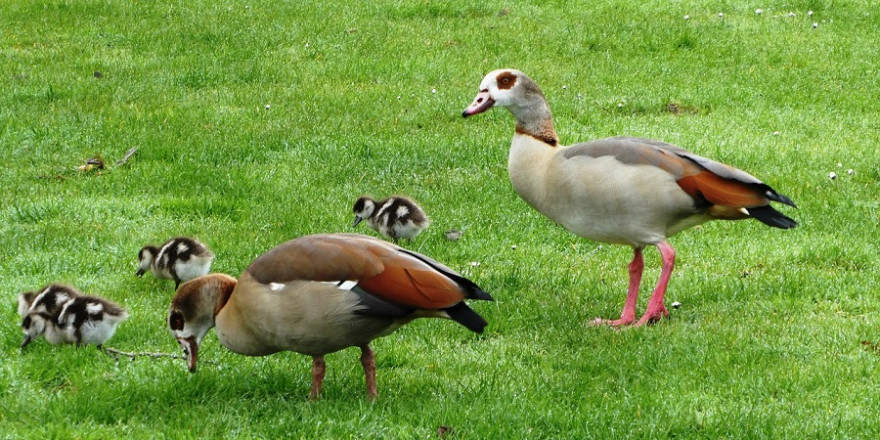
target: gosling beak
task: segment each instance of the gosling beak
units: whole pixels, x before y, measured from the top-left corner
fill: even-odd
[[[138,277],[142,277],[144,275],[145,271],[144,269],[140,269],[136,272],[136,276]]]
[[[362,217],[356,216],[355,217],[355,221],[354,219],[353,227],[356,227],[363,219]]]
[[[21,343],[20,348],[23,350],[32,340],[31,336],[30,335],[26,335],[24,341]]]

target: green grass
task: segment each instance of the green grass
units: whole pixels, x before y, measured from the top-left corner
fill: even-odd
[[[485,3],[462,0],[439,1],[311,2],[29,0],[2,3],[0,20],[0,280],[6,305],[0,313],[0,438],[436,438],[438,426],[452,426],[447,438],[877,438],[879,352],[861,341],[879,342],[877,237],[880,169],[880,85],[878,81],[880,14],[856,1],[797,1],[785,3],[616,1]],[[108,345],[129,351],[177,352],[164,321],[173,284],[150,277],[134,278],[138,248],[181,234],[197,236],[217,253],[214,270],[238,275],[251,260],[281,241],[309,233],[351,231],[350,205],[363,194],[409,193],[425,207],[434,226],[410,246],[458,269],[494,295],[497,302],[473,304],[492,324],[479,337],[450,322],[422,320],[376,342],[380,401],[367,402],[356,349],[330,355],[323,400],[308,402],[310,358],[292,353],[253,359],[228,352],[211,334],[203,346],[201,371],[190,375],[178,359],[113,360],[89,347],[51,346],[41,340],[21,353],[15,296],[51,282],[67,282],[125,305],[131,315]],[[659,326],[619,331],[586,326],[593,317],[618,315],[625,295],[629,249],[580,240],[528,208],[509,187],[505,161],[514,120],[499,109],[465,121],[460,117],[485,73],[499,67],[518,67],[543,85],[563,143],[621,134],[660,138],[749,171],[796,201],[800,209],[783,209],[802,224],[792,231],[773,230],[754,221],[710,223],[672,238],[679,257],[667,299],[684,304]],[[139,151],[126,165],[83,174],[75,168],[98,153],[110,164],[135,145]],[[659,275],[659,255],[647,251],[644,293]],[[442,233],[451,227],[465,231],[459,242],[446,242]]]

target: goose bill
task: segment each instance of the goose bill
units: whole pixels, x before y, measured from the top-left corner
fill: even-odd
[[[489,91],[485,90],[480,92],[475,98],[472,104],[463,111],[462,116],[466,117],[478,114],[483,112],[487,110],[493,106],[495,102],[490,95]]]
[[[187,338],[179,338],[177,339],[184,352],[188,367],[190,372],[195,372],[196,368],[198,349],[198,345],[196,342],[194,337]]]

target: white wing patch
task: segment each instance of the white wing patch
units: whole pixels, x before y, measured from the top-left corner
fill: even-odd
[[[40,292],[35,298],[28,309],[28,313],[30,313],[38,310],[38,307],[42,306],[44,310],[42,311],[46,311],[45,306],[41,303],[46,294],[51,290],[48,286],[47,288]]]
[[[357,285],[359,281],[351,280],[345,280],[336,282],[330,281],[322,281],[322,283],[329,284],[334,286],[340,290],[344,290],[349,291],[353,290]]]
[[[273,282],[269,284],[269,286],[270,290],[274,291],[278,291],[284,288],[286,284]]]
[[[91,315],[96,315],[102,312],[103,310],[103,305],[100,303],[88,303],[86,306],[86,311]]]
[[[408,215],[410,211],[409,210],[405,205],[402,205],[398,207],[396,213],[398,218],[403,217],[404,217]]]
[[[69,307],[73,304],[74,300],[68,300],[63,306],[57,320],[59,324],[66,324],[68,320],[68,311]]]
[[[352,290],[358,283],[358,281],[348,280],[347,280],[340,283],[337,283],[339,289],[342,290]]]

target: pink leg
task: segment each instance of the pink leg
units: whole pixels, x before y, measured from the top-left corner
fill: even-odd
[[[628,267],[629,269],[630,279],[626,301],[620,318],[616,320],[605,320],[598,318],[594,322],[597,324],[608,324],[614,326],[620,326],[632,324],[635,320],[637,299],[639,294],[639,288],[644,266],[642,248],[635,248],[633,259]]]
[[[361,360],[364,370],[368,397],[375,400],[378,396],[376,380],[376,368],[374,355],[368,344],[366,344],[360,347],[362,352]]]
[[[324,358],[320,356],[313,357],[312,376],[312,385],[310,395],[310,400],[316,400],[319,396],[321,392],[323,379],[324,379],[326,366]]]
[[[654,323],[669,315],[664,303],[664,298],[671,275],[674,268],[675,258],[675,250],[665,241],[661,241],[657,245],[662,257],[662,267],[659,280],[650,299],[645,313],[636,324],[636,326]]]

